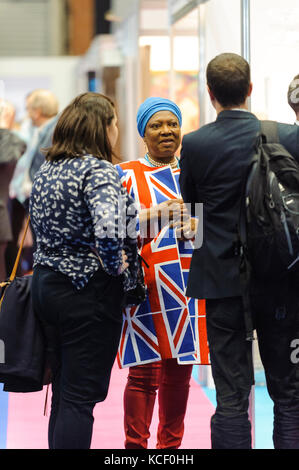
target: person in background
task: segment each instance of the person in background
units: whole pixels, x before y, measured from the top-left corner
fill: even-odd
[[[47,150],[46,159],[35,176],[30,199],[30,214],[36,237],[37,248],[34,254],[34,265],[32,285],[32,300],[34,309],[42,323],[48,345],[49,359],[52,372],[52,402],[48,436],[50,449],[88,449],[91,443],[93,426],[93,409],[96,403],[106,399],[111,371],[116,355],[119,342],[126,291],[135,287],[137,275],[137,247],[134,226],[135,215],[129,215],[129,207],[132,202],[122,185],[117,172],[111,162],[114,147],[118,136],[117,119],[113,102],[101,94],[88,92],[78,96],[65,109],[60,116],[53,135],[53,145]],[[123,231],[130,224],[131,229]]]
[[[9,204],[10,208],[13,239],[8,245],[6,256],[6,263],[8,271],[12,268],[18,249],[18,241],[24,225],[24,220],[28,213],[29,198],[30,196],[34,174],[44,159],[41,148],[50,146],[54,128],[57,121],[57,115],[59,108],[59,104],[57,98],[50,90],[42,89],[36,89],[29,94],[26,99],[26,107],[28,116],[33,125],[33,132],[31,140],[28,142],[27,149],[19,160],[16,166],[9,190],[10,198]],[[34,248],[35,239],[31,224],[30,224],[33,246],[33,248],[28,248],[23,250],[21,263],[19,263],[18,274],[19,276],[32,269],[32,252]]]
[[[32,184],[29,173],[33,158],[36,152],[39,151],[43,143],[44,136],[47,132],[48,126],[51,125],[51,132],[53,132],[52,124],[54,119],[58,113],[59,105],[56,97],[50,90],[36,89],[27,96],[26,103],[26,107],[27,113],[35,129],[33,135],[26,152],[19,161],[14,174],[10,187],[10,194],[11,198],[16,198],[27,210],[30,196]]]
[[[295,124],[299,126],[299,74],[293,78],[293,79],[289,86],[287,95],[288,103],[295,113],[296,119]]]
[[[33,125],[38,128],[38,141],[36,145],[35,151],[32,156],[29,171],[29,175],[31,182],[33,182],[35,174],[44,161],[44,154],[42,149],[50,147],[52,143],[52,139],[54,130],[59,117],[58,110],[59,105],[57,99],[53,93],[47,90],[35,90],[29,97],[27,103],[27,108],[28,114],[32,121]]]
[[[0,282],[4,282],[10,272],[6,271],[5,255],[7,244],[12,238],[11,224],[8,211],[9,185],[13,175],[14,170],[18,160],[24,152],[26,148],[25,142],[21,139],[12,131],[14,123],[15,110],[12,104],[0,99]]]
[[[157,435],[157,448],[175,449],[180,447],[184,432],[184,422],[189,393],[192,364],[180,362],[185,355],[191,356],[196,350],[197,346],[192,333],[188,304],[182,283],[192,248],[191,239],[194,235],[197,226],[196,221],[188,216],[181,198],[178,184],[179,168],[179,161],[175,154],[181,142],[182,115],[177,105],[170,100],[159,97],[153,97],[144,101],[138,109],[137,118],[138,131],[148,150],[145,156],[135,161],[124,162],[116,166],[122,181],[128,192],[135,200],[140,210],[139,219],[141,255],[148,266],[143,265],[148,295],[146,301],[138,307],[127,308],[124,314],[123,333],[118,356],[121,367],[130,367],[124,394],[124,424],[126,449],[147,448],[156,395],[158,390],[159,412],[159,423]],[[204,302],[197,304],[197,309],[204,312]],[[184,246],[187,239],[188,249]]]
[[[260,133],[261,125],[256,116],[248,110],[248,99],[252,92],[250,67],[247,61],[237,54],[225,53],[217,56],[208,63],[206,74],[209,97],[217,115],[216,120],[184,136],[182,141],[180,182],[183,200],[193,206],[197,203],[203,203],[203,245],[194,250],[188,280],[187,295],[193,298],[206,299],[206,315],[212,374],[216,390],[217,407],[211,419],[211,440],[213,449],[251,449],[251,425],[248,415],[249,397],[254,380],[252,342],[247,339],[240,269],[240,258],[236,243],[243,184],[252,158],[255,153],[257,139]],[[299,449],[299,363],[291,360],[292,340],[299,337],[299,304],[298,281],[291,271],[283,280],[272,281],[265,279],[258,281],[252,276],[250,288],[254,325],[256,330],[260,354],[265,373],[268,392],[274,404],[274,418],[273,439],[274,447],[284,449]],[[299,161],[299,128],[293,125],[278,123],[279,142]]]

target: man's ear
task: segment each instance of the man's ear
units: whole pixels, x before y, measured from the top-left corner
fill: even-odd
[[[215,97],[212,92],[208,85],[207,84],[207,88],[210,98],[211,102],[213,103],[215,101]]]
[[[253,86],[252,82],[250,82],[248,91],[248,95],[246,96],[250,97],[252,92]]]

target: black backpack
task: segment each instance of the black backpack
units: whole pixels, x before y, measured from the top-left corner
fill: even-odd
[[[253,276],[258,282],[285,279],[288,272],[299,272],[299,164],[291,154],[279,142],[277,121],[261,121],[261,133],[257,140],[257,145],[246,175],[241,205],[238,231],[241,258],[240,273],[245,295],[248,295],[248,283]]]

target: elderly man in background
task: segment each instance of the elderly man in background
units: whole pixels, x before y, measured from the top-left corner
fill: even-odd
[[[26,99],[26,108],[28,115],[34,127],[33,134],[26,151],[19,160],[16,166],[9,190],[10,200],[10,209],[12,221],[13,241],[9,243],[6,256],[7,270],[10,271],[13,265],[16,256],[18,240],[23,227],[24,219],[28,212],[28,206],[34,175],[42,163],[44,159],[41,149],[50,146],[54,129],[57,121],[59,106],[57,98],[50,90],[42,89],[36,89],[29,94]],[[18,275],[22,275],[25,272],[31,269],[31,254],[23,270],[22,269],[22,261],[19,265]]]
[[[29,144],[27,150],[19,161],[15,171],[13,179],[10,188],[10,197],[16,199],[27,208],[29,197],[31,192],[32,182],[29,172],[37,153],[39,153],[44,144],[48,144],[48,140],[51,140],[55,119],[58,113],[58,102],[56,97],[50,90],[38,89],[32,92],[27,96],[26,107],[28,115],[35,129],[33,133],[32,139]]]

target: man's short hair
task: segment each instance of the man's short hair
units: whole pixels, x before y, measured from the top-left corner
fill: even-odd
[[[244,103],[248,95],[250,84],[250,67],[247,61],[239,55],[232,53],[222,53],[210,61],[207,67],[206,75],[207,79],[207,83],[211,91],[216,99],[224,108],[234,106],[238,106]]]
[[[35,109],[40,109],[43,116],[49,118],[53,117],[58,114],[59,109],[59,105],[58,101],[56,97],[50,90],[42,89],[36,89],[30,93],[27,97],[27,101],[30,102],[30,106]]]
[[[293,110],[297,113],[299,110],[299,74],[293,78],[293,79],[289,86],[287,95],[288,103]]]

